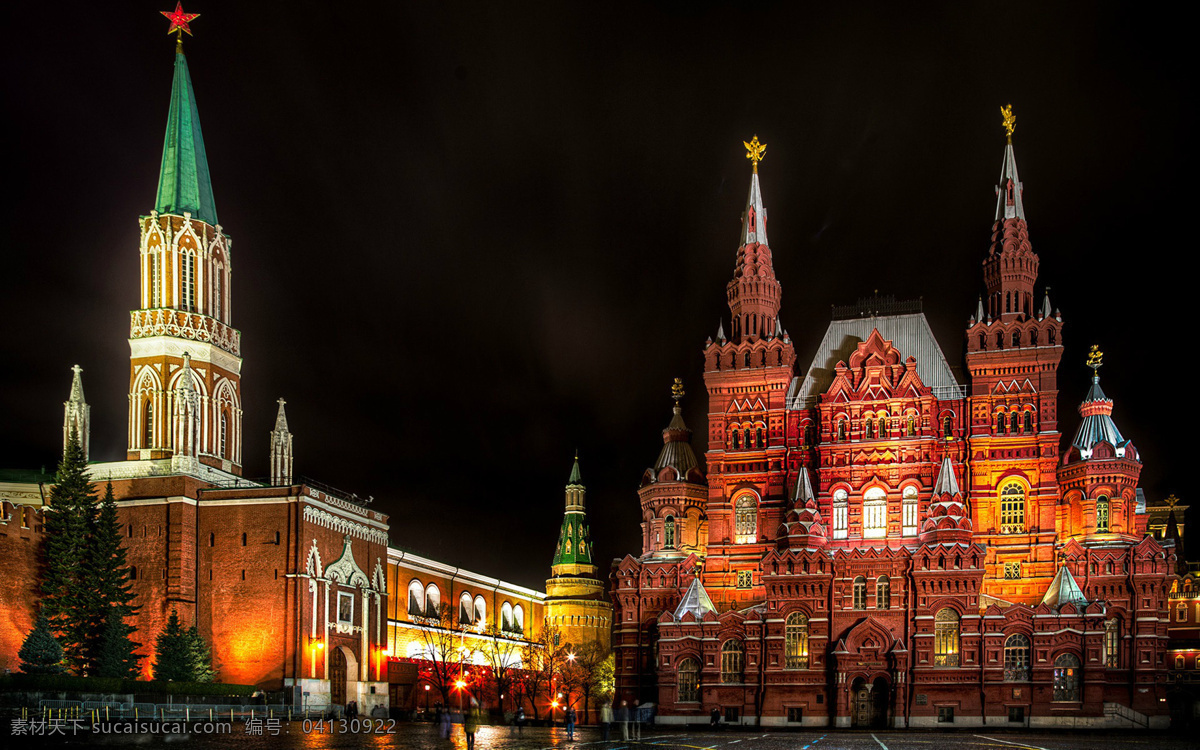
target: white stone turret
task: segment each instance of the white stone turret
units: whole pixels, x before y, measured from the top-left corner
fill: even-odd
[[[84,460],[87,461],[89,456],[90,428],[90,407],[86,402],[84,396],[81,377],[82,368],[75,364],[72,368],[74,375],[69,400],[64,403],[63,445],[65,450],[71,434],[75,435],[81,448]]]
[[[285,400],[281,397],[278,401],[278,410],[275,428],[271,433],[270,454],[271,485],[287,485],[292,483],[293,471],[293,437],[288,428],[285,410]]]

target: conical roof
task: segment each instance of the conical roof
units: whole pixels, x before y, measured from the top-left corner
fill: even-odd
[[[77,365],[72,366],[73,377],[69,401],[83,403],[85,402],[81,376],[82,368]]]
[[[708,612],[716,612],[716,609],[698,577],[693,579],[679,604],[673,614],[675,621],[681,620],[685,613],[689,612],[698,620],[702,619]]]
[[[1025,221],[1022,193],[1023,188],[1019,180],[1013,147],[1010,139],[1006,146],[1000,179],[996,189],[997,193],[996,221],[1015,218]]]
[[[1084,401],[1078,409],[1083,418],[1072,441],[1072,446],[1079,450],[1081,458],[1086,459],[1090,457],[1093,449],[1099,442],[1105,442],[1113,446],[1117,456],[1124,456],[1128,441],[1124,439],[1112,418],[1113,401],[1106,396],[1100,386],[1098,373],[1093,373],[1092,384]]]
[[[663,431],[664,444],[653,467],[655,477],[663,469],[668,467],[674,469],[678,481],[686,480],[690,472],[698,466],[698,460],[690,444],[691,432],[683,420],[680,406],[677,401],[674,406],[672,419]]]
[[[286,401],[282,398],[277,400],[278,406],[277,418],[275,426],[275,432],[280,433],[286,433],[289,431],[285,409],[285,405]]]
[[[763,199],[757,171],[753,172],[744,215],[741,239],[741,245],[754,243],[767,245],[766,222],[767,214],[763,203]]]
[[[1055,609],[1069,603],[1081,608],[1086,607],[1089,602],[1067,567],[1065,565],[1060,567],[1055,577],[1048,588],[1041,602]]]
[[[196,101],[185,55],[180,47],[176,52],[172,90],[155,208],[160,213],[180,215],[189,211],[195,219],[214,225],[218,222]]]
[[[582,481],[578,453],[576,453],[573,466],[568,480],[568,484],[573,485],[582,485]]]
[[[933,492],[935,496],[947,494],[952,495],[961,494],[960,487],[950,457],[946,456],[943,460]]]

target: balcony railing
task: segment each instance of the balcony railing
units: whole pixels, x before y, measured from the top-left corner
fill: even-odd
[[[157,336],[172,336],[212,344],[236,356],[240,356],[240,332],[209,316],[205,315],[172,309],[157,308],[131,311],[131,321],[130,338],[136,339]]]

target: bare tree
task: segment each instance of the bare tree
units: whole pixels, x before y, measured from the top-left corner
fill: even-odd
[[[535,720],[540,718],[538,701],[543,695],[549,696],[556,674],[565,655],[565,649],[560,643],[559,631],[555,627],[545,626],[537,637],[527,642],[522,651],[523,669],[520,674],[520,684],[522,685],[525,699],[529,701]],[[548,696],[547,703],[551,700]]]
[[[435,618],[425,618],[425,626],[420,630],[423,647],[421,657],[425,662],[420,667],[421,677],[441,693],[444,708],[449,709],[451,690],[460,678],[463,670],[463,661],[462,636],[456,625],[450,605],[442,602]]]
[[[501,711],[503,711],[503,697],[507,695],[511,697],[514,683],[518,680],[525,646],[519,641],[515,640],[508,634],[497,628],[490,628],[485,633],[486,645],[483,650],[487,663],[491,670]]]

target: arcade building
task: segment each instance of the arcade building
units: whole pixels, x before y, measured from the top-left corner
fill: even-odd
[[[703,473],[677,400],[659,455],[640,483],[642,550],[613,561],[611,572],[618,699],[655,703],[658,723],[703,723],[716,708],[727,723],[769,726],[890,727],[976,726],[1077,727],[1161,727],[1167,724],[1167,605],[1177,566],[1173,542],[1148,537],[1146,509],[1137,484],[1143,458],[1114,422],[1114,401],[1100,388],[1101,353],[1093,347],[1091,385],[1069,441],[1059,431],[1057,376],[1064,351],[1063,317],[1037,285],[1039,260],[1031,245],[1007,109],[1004,150],[990,245],[982,259],[982,295],[964,328],[965,378],[951,369],[918,304],[875,298],[837,309],[807,367],[797,367],[797,353],[780,317],[782,290],[774,270],[765,203],[757,169],[765,145],[746,143],[754,167],[731,281],[724,290],[732,317],[703,345],[708,473]]]

